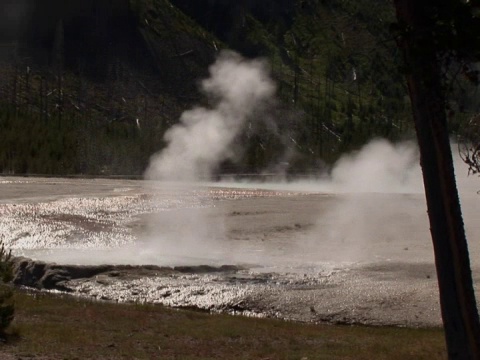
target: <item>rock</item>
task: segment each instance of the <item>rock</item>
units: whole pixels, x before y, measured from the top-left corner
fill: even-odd
[[[14,276],[13,283],[16,285],[21,285],[29,287],[37,287],[38,283],[45,273],[45,268],[47,264],[43,262],[35,262],[27,258],[22,257],[18,258],[14,258],[13,262],[14,262],[13,270]]]
[[[64,291],[72,291],[66,286],[66,282],[70,280],[84,278],[90,278],[98,274],[112,270],[113,266],[104,265],[100,266],[85,266],[63,265],[58,265],[54,263],[46,263],[41,261],[37,261],[23,257],[18,257],[13,259],[13,271],[14,275],[13,284],[40,289],[54,289]]]
[[[225,265],[218,267],[204,265],[198,266],[189,266],[170,268],[161,267],[150,265],[141,266],[119,265],[100,265],[94,266],[62,265],[33,260],[25,257],[17,257],[13,259],[14,264],[13,269],[14,275],[13,284],[20,286],[24,286],[39,289],[57,290],[71,292],[67,281],[82,279],[86,279],[98,276],[97,282],[107,285],[111,283],[112,278],[125,277],[131,278],[140,277],[156,276],[160,273],[166,274],[171,272],[201,274],[205,273],[232,272],[239,270],[240,268],[235,266]]]
[[[235,272],[244,268],[240,266],[228,265],[223,265],[219,267],[212,266],[208,265],[200,265],[196,266],[179,266],[172,268],[176,271],[181,273],[196,274],[212,273],[225,272]]]

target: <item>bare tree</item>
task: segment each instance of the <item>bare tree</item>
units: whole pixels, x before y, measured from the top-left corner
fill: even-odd
[[[469,174],[480,174],[480,114],[476,114],[475,116],[471,117],[466,125],[466,129],[464,131],[466,135],[464,135],[462,140],[459,145],[459,149],[460,155],[463,161],[468,165],[469,169]]]

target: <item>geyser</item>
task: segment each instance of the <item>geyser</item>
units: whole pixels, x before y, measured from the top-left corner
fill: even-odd
[[[259,121],[261,112],[273,99],[276,88],[268,73],[266,64],[260,60],[248,60],[231,51],[223,51],[210,69],[210,77],[202,81],[200,89],[208,100],[209,106],[198,106],[183,113],[178,124],[167,131],[164,138],[167,144],[166,148],[151,158],[145,177],[150,180],[158,180],[188,184],[184,191],[191,191],[194,182],[210,179],[212,173],[222,161],[235,156],[233,142],[248,122]],[[204,259],[210,261],[224,257],[228,249],[223,216],[215,216],[212,209],[200,206],[158,213],[149,220],[147,235],[143,242],[143,252],[153,253],[186,259]],[[204,198],[203,202],[209,201]]]
[[[224,51],[210,68],[210,77],[202,81],[201,89],[212,106],[208,107],[199,106],[184,112],[180,119],[180,123],[174,126],[166,132],[165,137],[167,144],[166,148],[152,157],[145,175],[147,179],[192,181],[208,179],[220,162],[234,156],[231,145],[235,138],[242,130],[249,119],[253,121],[250,117],[267,104],[275,92],[275,85],[268,75],[266,64],[260,60],[246,60],[236,53],[229,51]]]

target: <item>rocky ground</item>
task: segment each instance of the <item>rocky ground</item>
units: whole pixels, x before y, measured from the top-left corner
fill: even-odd
[[[2,215],[2,239],[19,257],[16,261],[16,284],[52,291],[63,291],[79,296],[117,302],[151,302],[176,307],[260,317],[272,317],[305,322],[355,323],[375,325],[435,326],[441,323],[435,273],[422,194],[328,194],[310,189],[259,190],[239,184],[235,187],[196,187],[182,188],[137,181],[113,180],[35,179],[3,178],[0,182],[0,211]],[[467,195],[462,197],[476,285],[479,280],[480,227],[475,220],[480,212],[480,199]]]
[[[19,258],[17,263],[16,284],[45,290],[66,292],[77,296],[117,302],[135,302],[160,304],[172,307],[197,309],[215,313],[219,312],[254,317],[270,317],[296,321],[322,323],[412,326],[439,326],[441,321],[433,266],[425,264],[410,265],[388,263],[333,269],[329,272],[304,274],[267,272],[230,266],[217,267],[205,266],[186,266],[173,268],[153,266],[67,266],[48,264]]]

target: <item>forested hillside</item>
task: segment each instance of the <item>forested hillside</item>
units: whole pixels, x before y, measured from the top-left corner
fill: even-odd
[[[342,152],[357,148],[375,135],[396,139],[411,135],[410,111],[402,78],[395,43],[389,31],[394,15],[391,1],[307,0],[241,0],[82,0],[66,2],[62,0],[7,0],[0,22],[0,173],[74,174],[142,174],[150,156],[164,146],[163,135],[168,128],[177,122],[181,113],[195,104],[204,102],[197,88],[198,80],[208,75],[208,67],[221,49],[233,49],[248,57],[262,57],[269,63],[272,76],[278,84],[278,105],[271,113],[276,125],[247,131],[237,140],[246,149],[241,157],[222,166],[219,171],[259,172],[279,161],[288,161],[292,172],[316,171],[320,165],[334,161]]]

